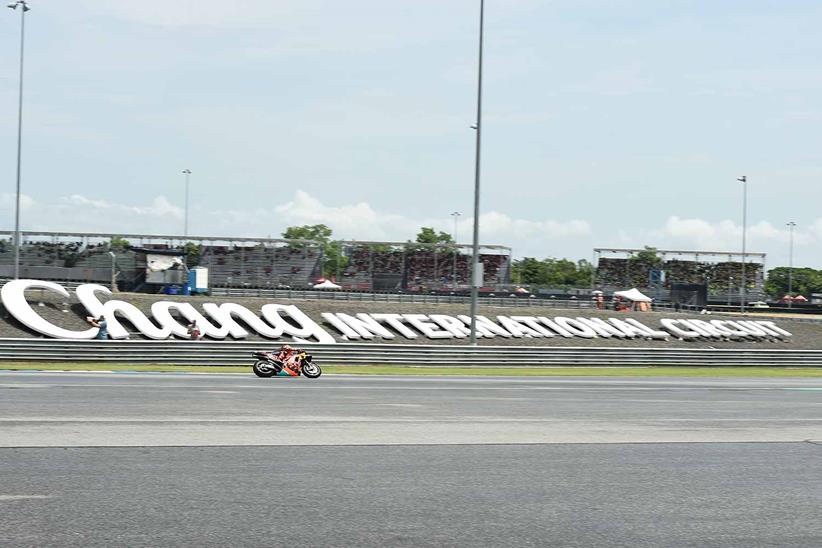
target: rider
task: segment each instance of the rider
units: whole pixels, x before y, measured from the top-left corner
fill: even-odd
[[[296,375],[297,374],[296,370],[292,369],[291,358],[298,352],[294,348],[287,344],[282,345],[282,346],[277,354],[277,358],[283,365],[287,372],[292,375]]]

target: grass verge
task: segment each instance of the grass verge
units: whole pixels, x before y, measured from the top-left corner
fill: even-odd
[[[612,376],[635,377],[822,377],[822,368],[771,368],[749,367],[619,367],[610,368],[600,367],[545,367],[500,369],[493,368],[387,366],[376,365],[372,366],[323,366],[323,372],[333,374],[379,375],[472,376],[500,376],[513,377],[554,376]],[[179,366],[159,364],[117,364],[95,363],[53,363],[43,364],[35,362],[0,362],[0,370],[124,371],[147,372],[247,373],[252,375],[250,366]]]

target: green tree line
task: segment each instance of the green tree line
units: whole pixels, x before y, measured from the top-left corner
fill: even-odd
[[[800,294],[809,298],[811,293],[822,293],[822,270],[818,270],[811,268],[800,268],[794,267],[792,270],[792,292],[794,296]],[[780,298],[788,293],[789,277],[789,267],[778,267],[769,271],[767,279],[765,283],[765,290],[771,297]]]
[[[541,287],[568,288],[572,287],[581,288],[589,287],[594,271],[593,265],[588,261],[583,259],[576,262],[566,259],[547,258],[541,260],[534,258],[527,257],[520,260],[514,261],[512,267],[512,279],[518,283]]]
[[[311,225],[293,226],[287,228],[282,234],[283,238],[290,239],[300,239],[316,241],[320,243],[323,251],[323,262],[322,269],[324,277],[332,277],[338,272],[342,272],[348,265],[350,259],[344,255],[343,242],[333,239],[333,230],[326,225],[322,224]],[[408,242],[405,247],[409,252],[427,248],[423,246],[414,246],[413,243],[424,244],[448,244],[453,243],[452,235],[441,231],[437,232],[432,227],[421,227],[414,242]],[[375,252],[388,251],[390,246],[375,244],[371,246]]]

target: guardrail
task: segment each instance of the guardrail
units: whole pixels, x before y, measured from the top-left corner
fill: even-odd
[[[209,290],[211,295],[225,297],[253,297],[316,300],[326,300],[356,302],[380,302],[403,303],[441,304],[466,304],[470,302],[470,297],[463,295],[431,294],[383,293],[366,292],[278,289],[229,288],[213,287]],[[567,309],[588,309],[595,308],[595,303],[590,299],[555,299],[536,297],[494,297],[482,296],[478,298],[479,305],[487,305],[513,307],[530,307],[534,306]]]
[[[507,367],[564,366],[756,366],[822,367],[822,350],[759,349],[755,348],[717,349],[691,348],[555,347],[398,345],[345,343],[341,344],[304,344],[321,365],[361,365],[464,366],[493,367],[503,363]],[[271,349],[272,343],[264,341],[240,341],[228,342],[206,341],[117,341],[34,339],[0,339],[0,361],[74,362],[103,362],[110,363],[188,365],[252,365],[251,351]]]

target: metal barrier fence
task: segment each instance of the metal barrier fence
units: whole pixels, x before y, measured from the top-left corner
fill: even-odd
[[[356,302],[378,302],[401,303],[439,304],[466,304],[470,303],[470,297],[462,295],[385,293],[363,292],[275,289],[255,289],[221,288],[215,287],[210,289],[210,294],[214,296],[229,297],[252,297],[315,300],[326,300]],[[531,307],[535,306],[564,309],[590,309],[595,308],[595,302],[589,299],[554,299],[519,297],[479,297],[477,302],[481,305],[513,307]]]
[[[468,366],[491,367],[504,363],[505,367],[560,366],[751,366],[822,367],[822,350],[804,350],[741,348],[729,349],[679,348],[565,347],[392,345],[344,343],[331,345],[309,344],[303,345],[321,365],[357,365]],[[252,365],[250,353],[255,350],[271,349],[273,343],[264,341],[113,341],[37,339],[0,339],[0,360],[11,361],[70,362],[105,362],[110,363],[188,365]]]

